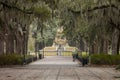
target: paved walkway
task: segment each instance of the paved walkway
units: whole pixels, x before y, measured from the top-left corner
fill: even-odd
[[[75,64],[73,61],[72,63],[72,58],[70,57],[46,57],[45,59],[38,61],[26,66],[21,67],[7,68],[0,68],[0,80],[120,80],[120,71],[117,71],[113,68],[109,68],[87,67],[81,67],[77,65],[79,65],[76,60]],[[65,62],[62,62],[63,61]]]
[[[31,65],[53,65],[51,66],[56,65],[62,66],[66,65],[69,66],[67,65],[75,66],[79,66],[79,61],[76,60],[74,63],[72,57],[64,56],[45,56],[45,58],[41,60],[39,60],[30,64]]]

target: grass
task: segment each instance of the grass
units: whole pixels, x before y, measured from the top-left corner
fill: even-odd
[[[62,55],[65,56],[72,56],[72,52],[62,52]]]
[[[87,52],[78,52],[78,56],[81,57],[88,57],[89,55],[89,53]]]
[[[49,52],[44,52],[44,55],[47,56],[57,56],[57,51],[51,52],[47,51]],[[72,52],[70,51],[64,51],[60,54],[63,56],[72,56]]]
[[[44,56],[56,56],[57,54],[57,52],[51,52],[47,51],[49,52],[44,52]]]

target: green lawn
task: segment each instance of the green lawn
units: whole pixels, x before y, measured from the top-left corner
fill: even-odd
[[[78,52],[78,56],[85,57],[89,56],[89,53],[87,52]]]
[[[72,56],[72,52],[62,52],[62,55],[65,56]]]

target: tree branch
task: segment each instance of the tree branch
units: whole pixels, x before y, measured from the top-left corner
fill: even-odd
[[[97,6],[93,8],[86,10],[81,11],[83,12],[79,11],[75,11],[71,9],[68,9],[68,11],[72,11],[70,12],[77,14],[83,13],[84,14],[86,12],[91,12],[97,10],[108,8],[112,7],[113,8],[119,11],[120,13],[120,9],[113,4],[109,5],[107,5]]]
[[[120,32],[120,25],[118,23],[118,25],[113,22],[111,18],[109,23],[114,26],[114,28],[118,29]]]
[[[5,7],[9,8],[10,9],[14,9],[23,13],[28,14],[34,14],[32,13],[34,12],[30,11],[23,10],[15,6],[7,4],[1,1],[0,0],[0,4],[4,6]]]
[[[87,12],[92,12],[92,11],[104,9],[112,7],[113,8],[119,11],[120,13],[120,9],[113,4],[109,5],[107,5],[97,6],[91,9],[85,10],[81,12],[82,11],[75,11],[71,9],[68,9],[68,11],[69,11],[76,15],[80,15],[82,13],[83,14]],[[109,23],[114,26],[114,28],[118,29],[120,32],[120,25],[118,24],[116,25],[112,20],[112,18]]]

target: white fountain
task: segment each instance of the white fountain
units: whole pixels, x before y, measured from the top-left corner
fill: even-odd
[[[62,27],[58,28],[58,29],[56,33],[55,40],[53,41],[53,45],[49,47],[45,47],[44,50],[44,55],[47,56],[72,56],[72,51],[76,50],[75,49],[75,47],[70,47],[68,44],[68,42],[64,34],[63,33],[63,27]]]

